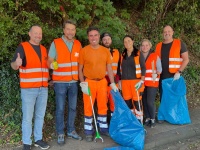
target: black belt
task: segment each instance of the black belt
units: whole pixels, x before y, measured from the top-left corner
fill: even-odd
[[[100,78],[96,78],[92,79],[88,79],[90,80],[99,81],[103,79],[104,78],[98,79]]]

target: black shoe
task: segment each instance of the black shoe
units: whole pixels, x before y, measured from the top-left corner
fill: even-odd
[[[21,150],[30,150],[31,149],[31,145],[25,144],[23,144],[23,149]]]
[[[47,143],[42,140],[39,140],[35,142],[34,146],[38,147],[42,149],[48,149],[50,147]]]
[[[150,127],[153,128],[156,126],[155,121],[155,119],[151,119]]]
[[[144,125],[146,126],[150,126],[151,121],[152,120],[148,119],[146,121],[145,119]]]
[[[92,142],[93,140],[93,136],[91,135],[86,135],[86,141],[88,142]]]

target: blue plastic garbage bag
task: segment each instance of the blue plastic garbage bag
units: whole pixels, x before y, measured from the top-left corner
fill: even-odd
[[[115,105],[115,109],[112,116],[110,123],[109,132],[111,138],[117,143],[123,146],[128,147],[133,149],[131,150],[143,150],[144,148],[145,135],[145,131],[142,125],[128,107],[124,101],[124,100],[119,92],[114,92],[112,89],[111,93],[113,97]],[[123,150],[127,150],[125,149],[120,149]]]
[[[118,147],[104,148],[104,150],[135,150],[133,148],[121,146],[118,146]]]
[[[165,120],[170,123],[173,124],[187,124],[191,123],[187,102],[186,95],[186,87],[185,82],[183,77],[182,76],[177,80],[173,80],[173,78],[164,79],[162,82],[162,94],[161,103],[158,110],[158,120]]]

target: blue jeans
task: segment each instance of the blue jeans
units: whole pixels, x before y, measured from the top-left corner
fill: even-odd
[[[31,145],[32,143],[31,137],[32,133],[32,120],[34,115],[34,139],[35,141],[43,139],[42,138],[42,133],[44,118],[47,104],[48,94],[48,88],[46,87],[42,87],[40,88],[30,88],[24,89],[26,88],[21,88],[22,109],[23,116],[22,121],[22,138],[23,144],[26,144]]]
[[[68,106],[67,121],[67,125],[66,123],[67,128],[67,132],[69,133],[75,130],[74,124],[76,115],[77,98],[78,92],[78,86],[77,82],[73,83],[54,83],[54,87],[56,99],[56,130],[58,134],[64,134],[64,126],[65,128],[64,121],[64,116],[66,100],[66,95],[68,99]]]

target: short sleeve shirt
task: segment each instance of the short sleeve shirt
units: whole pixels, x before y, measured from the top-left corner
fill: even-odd
[[[79,64],[83,65],[83,73],[86,78],[93,79],[101,79],[105,77],[107,68],[107,64],[111,64],[112,63],[111,59],[111,55],[109,51],[104,47],[100,45],[98,49],[93,49],[90,45],[83,47],[80,53],[79,60]]]
[[[56,51],[55,44],[56,43],[52,42],[50,47],[48,55],[50,55],[48,56],[55,59],[57,55]],[[63,42],[64,41],[68,48],[70,52],[72,51],[72,47],[74,43],[73,42],[69,42],[64,38],[64,34],[62,37]]]
[[[17,48],[15,52],[14,56],[11,61],[12,62],[14,62],[16,60],[18,52],[20,55],[21,60],[22,58],[22,66],[25,67],[26,67],[26,57],[23,46],[20,44]],[[40,60],[41,60],[41,54],[40,45],[34,45],[30,43],[33,48],[37,54]]]
[[[161,60],[162,68],[161,79],[170,78],[174,76],[174,73],[170,73],[169,70],[169,53],[173,42],[169,43],[166,44],[162,43],[161,52]],[[185,42],[184,44],[181,40],[181,46],[180,55],[185,52],[187,52],[187,48],[185,44]]]

